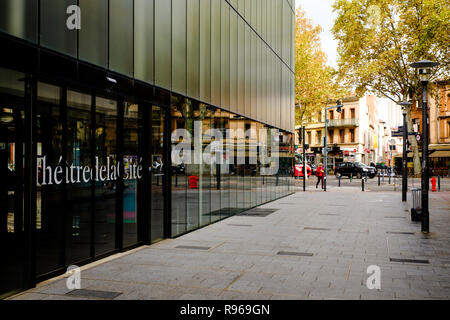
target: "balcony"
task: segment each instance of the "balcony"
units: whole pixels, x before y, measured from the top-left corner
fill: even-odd
[[[359,119],[335,119],[333,120],[329,120],[328,125],[328,127],[355,127],[359,126]]]

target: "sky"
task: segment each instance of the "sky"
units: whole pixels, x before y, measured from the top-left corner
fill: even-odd
[[[313,25],[319,25],[323,28],[323,32],[321,34],[321,43],[323,51],[327,54],[328,58],[328,64],[333,67],[337,68],[337,41],[333,37],[331,30],[335,19],[335,15],[332,11],[332,5],[335,0],[296,0],[296,7],[301,6],[306,12],[307,17],[313,21]]]

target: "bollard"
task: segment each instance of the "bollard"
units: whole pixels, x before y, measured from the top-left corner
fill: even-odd
[[[440,192],[440,184],[441,178],[440,180],[440,175],[438,175],[438,192]]]
[[[391,174],[389,172],[389,184],[391,184]]]
[[[364,192],[365,183],[364,182],[364,178],[361,179],[362,183],[362,191]]]
[[[380,186],[380,173],[378,173],[378,186]]]
[[[339,187],[341,187],[341,177],[343,176],[339,175]]]
[[[351,172],[350,177],[350,182],[352,182],[352,181],[353,176]]]

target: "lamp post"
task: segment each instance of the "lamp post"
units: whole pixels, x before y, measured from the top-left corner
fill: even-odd
[[[418,69],[419,77],[423,85],[422,104],[422,132],[423,136],[422,159],[421,190],[422,188],[422,233],[429,233],[429,185],[428,164],[428,145],[429,141],[428,124],[427,87],[430,77],[431,69],[439,65],[438,63],[427,60],[422,60],[424,61],[415,62],[410,65],[413,68]]]
[[[324,147],[324,162],[325,170],[324,187],[324,191],[326,191],[328,171],[328,165],[327,161],[328,151],[327,143],[328,123],[328,110],[333,109],[337,109],[337,112],[341,113],[343,105],[339,99],[336,106],[328,107],[325,108],[325,126]]]
[[[403,101],[398,104],[402,106],[403,122],[403,155],[402,160],[403,164],[402,177],[402,201],[405,202],[407,201],[407,148],[408,130],[406,118],[407,112],[407,108],[411,106],[413,102],[407,101]]]

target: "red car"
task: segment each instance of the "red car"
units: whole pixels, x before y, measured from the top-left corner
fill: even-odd
[[[296,164],[295,167],[295,177],[303,177],[303,164]],[[311,167],[308,165],[306,165],[307,176],[310,177],[312,173]]]

